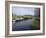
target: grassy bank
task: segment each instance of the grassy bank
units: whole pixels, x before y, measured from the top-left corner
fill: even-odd
[[[32,19],[32,16],[14,16],[13,15],[12,20],[14,20],[18,18],[30,19]]]
[[[32,28],[33,30],[38,29],[40,29],[40,18],[38,17],[33,17],[32,22]]]

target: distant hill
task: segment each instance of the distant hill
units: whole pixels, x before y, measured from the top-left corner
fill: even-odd
[[[23,15],[26,16],[33,16],[31,15]]]

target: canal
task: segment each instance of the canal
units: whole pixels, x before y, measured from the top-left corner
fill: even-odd
[[[13,21],[12,26],[12,31],[20,31],[27,30],[31,30],[32,26],[31,28],[32,23],[32,19],[29,19],[20,21],[14,23]]]

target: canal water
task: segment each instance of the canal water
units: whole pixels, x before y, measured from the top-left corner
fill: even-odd
[[[32,23],[32,19],[29,19],[20,21],[14,23],[13,21],[12,26],[12,31],[20,31],[27,30],[31,30],[32,26],[31,28]]]

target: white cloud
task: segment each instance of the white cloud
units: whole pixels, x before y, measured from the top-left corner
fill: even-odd
[[[36,8],[27,7],[29,8],[25,7],[13,7],[12,12],[13,10],[13,14],[20,15],[34,15],[34,9]]]

